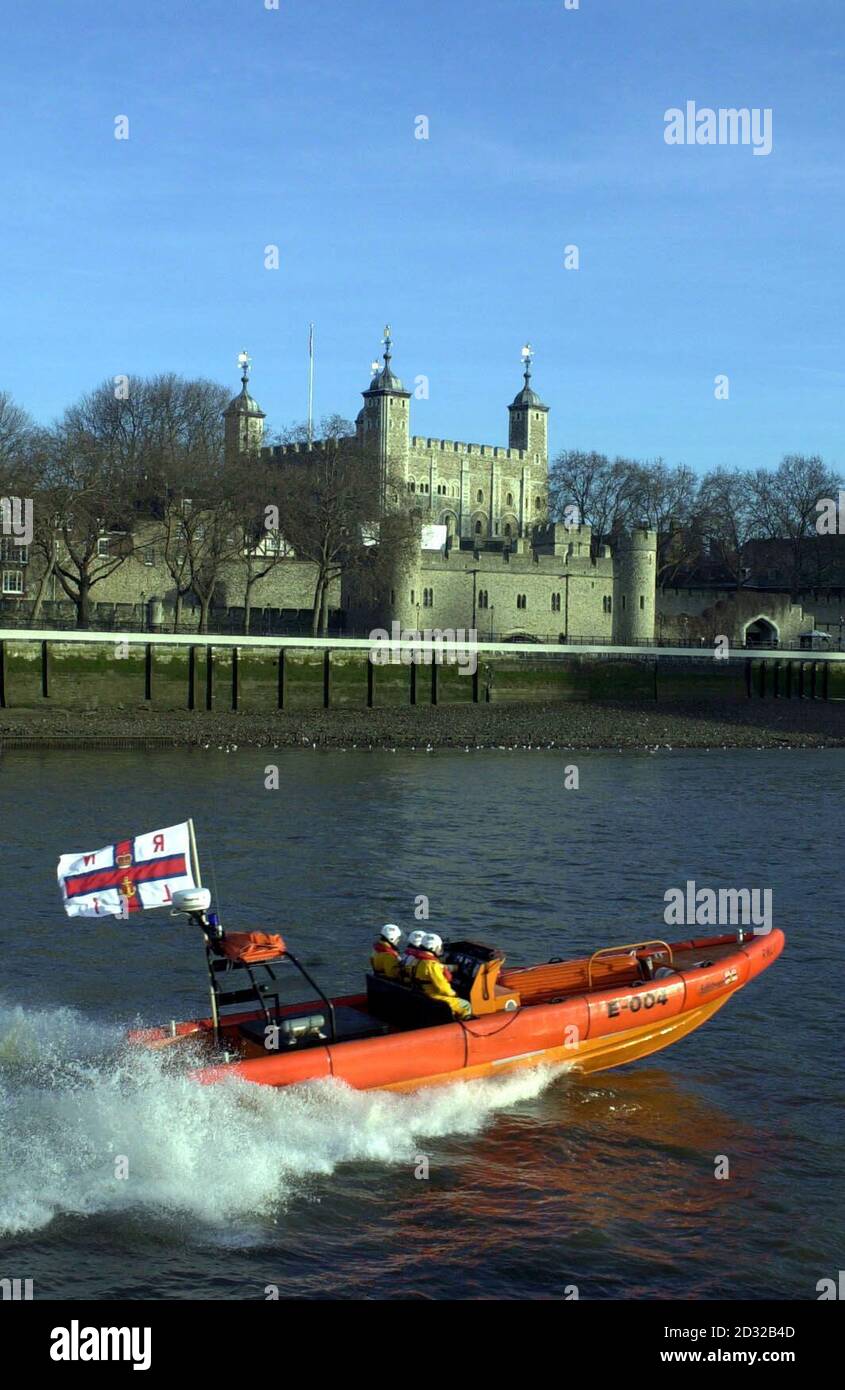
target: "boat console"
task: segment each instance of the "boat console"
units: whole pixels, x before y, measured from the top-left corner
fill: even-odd
[[[480,943],[469,941],[457,941],[444,944],[443,962],[452,970],[454,989],[459,996],[468,1000],[474,1017],[502,1011],[512,1012],[519,1008],[520,996],[516,990],[502,987],[498,982],[505,956],[496,949]]]

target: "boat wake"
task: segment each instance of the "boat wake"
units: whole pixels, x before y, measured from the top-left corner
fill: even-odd
[[[537,1096],[562,1069],[540,1068],[508,1076],[401,1094],[354,1091],[339,1082],[325,1082],[281,1090],[241,1082],[201,1087],[175,1068],[164,1053],[126,1047],[122,1028],[100,1025],[71,1010],[33,1010],[0,1006],[0,1237],[42,1229],[57,1217],[142,1213],[166,1220],[178,1216],[218,1226],[234,1219],[273,1213],[295,1201],[315,1176],[329,1175],[342,1163],[413,1164],[422,1140],[479,1132],[497,1111]]]

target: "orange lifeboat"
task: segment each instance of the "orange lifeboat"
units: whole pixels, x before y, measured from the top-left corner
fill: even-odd
[[[470,1001],[471,1017],[457,1019],[446,1005],[396,981],[368,974],[366,993],[328,998],[277,934],[210,932],[198,917],[206,936],[212,1008],[211,1017],[128,1034],[134,1045],[156,1048],[199,1042],[209,1055],[193,1075],[205,1085],[231,1077],[277,1087],[335,1077],[358,1089],[411,1090],[423,1086],[495,1075],[518,1068],[563,1063],[576,1072],[597,1072],[638,1060],[670,1045],[703,1024],[737,992],[775,961],[785,945],[780,929],[757,936],[743,931],[677,942],[645,941],[597,950],[591,957],[504,969],[504,957],[493,948],[469,941],[451,942],[446,951],[458,994]],[[312,993],[303,1003],[282,1003],[281,991],[290,971],[300,972]]]

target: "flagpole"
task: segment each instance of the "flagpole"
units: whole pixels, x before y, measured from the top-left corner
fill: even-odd
[[[201,886],[201,875],[198,857],[196,838],[193,819],[189,818],[188,822],[190,855],[191,857],[192,867],[197,887]]]
[[[314,325],[312,321],[310,325],[309,340],[309,393],[308,416],[308,441],[310,445],[313,441],[313,397],[314,375]]]

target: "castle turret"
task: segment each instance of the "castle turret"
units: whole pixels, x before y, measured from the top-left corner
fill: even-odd
[[[531,386],[531,366],[534,354],[529,344],[522,349],[524,368],[524,385],[509,407],[509,447],[527,451],[530,463],[541,463],[545,472],[548,458],[548,421],[549,407],[544,404]]]
[[[231,402],[223,413],[225,462],[234,465],[243,454],[257,453],[262,444],[265,415],[248,391],[248,384],[251,360],[245,350],[239,354],[238,361],[242,371],[242,390]]]
[[[620,645],[632,645],[654,639],[655,624],[657,532],[643,527],[633,528],[629,537],[622,537],[614,550],[613,613],[613,642]]]
[[[384,346],[384,367],[373,362],[373,376],[368,389],[363,392],[364,405],[357,419],[358,433],[365,443],[370,442],[377,450],[383,481],[389,472],[396,474],[404,482],[407,478],[410,431],[410,415],[409,402],[412,394],[404,390],[403,383],[393,372],[391,367],[392,351],[391,329],[389,325],[385,327]]]
[[[533,359],[533,351],[529,344],[522,349],[524,369],[524,385],[509,407],[509,448],[523,450],[524,458],[520,483],[519,524],[519,536],[529,535],[535,526],[546,520],[548,495],[548,420],[549,410],[531,386],[531,366]]]

